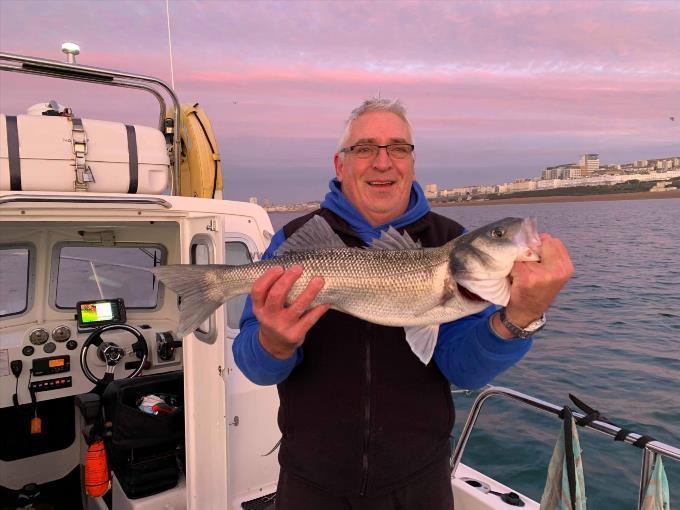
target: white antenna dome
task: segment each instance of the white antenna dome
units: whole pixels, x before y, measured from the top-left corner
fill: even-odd
[[[80,53],[80,48],[78,44],[71,42],[66,42],[61,45],[62,52],[67,55],[67,63],[76,63],[75,56]]]

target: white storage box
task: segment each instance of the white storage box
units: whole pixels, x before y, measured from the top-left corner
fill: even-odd
[[[81,119],[85,135],[79,135],[87,141],[84,157],[84,166],[90,169],[93,180],[80,189],[76,189],[76,150],[83,152],[83,146],[74,147],[74,120],[67,117],[22,115],[13,117],[0,114],[0,190],[35,191],[77,191],[160,194],[165,191],[169,183],[169,158],[164,137],[159,130],[149,127],[86,119]]]

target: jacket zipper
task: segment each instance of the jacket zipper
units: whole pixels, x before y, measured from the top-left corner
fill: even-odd
[[[368,460],[368,453],[370,438],[370,423],[371,413],[370,408],[371,400],[370,396],[371,384],[371,363],[370,356],[371,352],[370,343],[370,337],[372,333],[371,324],[368,324],[368,335],[366,335],[365,350],[366,357],[365,362],[366,392],[364,402],[364,447],[362,459],[362,480],[360,492],[361,497],[365,495],[368,481],[368,471],[369,467]]]

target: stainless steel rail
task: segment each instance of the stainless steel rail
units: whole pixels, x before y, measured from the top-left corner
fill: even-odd
[[[22,193],[20,194],[9,194],[0,196],[0,206],[15,203],[68,203],[133,204],[154,205],[161,206],[167,209],[172,208],[172,204],[166,200],[156,197],[147,197],[134,195],[124,196],[97,195],[91,193],[79,195],[35,195]]]
[[[562,408],[551,403],[535,398],[523,393],[504,387],[489,386],[480,392],[474,402],[460,436],[451,459],[452,476],[454,475],[461,460],[465,448],[482,407],[486,400],[493,396],[500,396],[509,398],[528,406],[558,417]],[[680,462],[680,449],[658,441],[649,441],[643,449],[638,508],[642,507],[642,502],[656,456],[661,455]],[[584,427],[597,431],[613,438],[622,429],[614,425],[597,419]],[[623,441],[631,445],[643,435],[635,433],[629,433]],[[574,418],[578,419],[584,417],[583,413],[573,412]]]
[[[149,76],[133,74],[102,68],[62,62],[51,60],[0,52],[0,70],[4,71],[30,74],[62,79],[94,83],[111,86],[138,89],[151,93],[158,101],[160,106],[159,129],[165,134],[165,120],[167,113],[167,105],[159,90],[165,92],[170,98],[173,104],[172,163],[171,193],[175,195],[179,194],[180,144],[180,103],[173,89],[162,80]]]

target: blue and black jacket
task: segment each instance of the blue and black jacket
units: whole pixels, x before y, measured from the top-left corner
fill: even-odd
[[[495,308],[490,307],[480,313],[441,325],[433,360],[426,367],[417,359],[406,342],[403,328],[376,325],[334,310],[328,311],[307,334],[303,346],[288,360],[278,360],[265,351],[258,340],[259,326],[249,298],[241,320],[241,330],[233,345],[235,362],[249,379],[258,384],[277,384],[280,398],[279,425],[283,436],[279,458],[280,464],[291,473],[338,495],[378,495],[403,485],[445,461],[450,453],[450,434],[455,420],[449,382],[463,388],[479,388],[519,360],[531,347],[531,339],[506,341],[496,336],[490,328],[489,319]],[[320,209],[290,222],[274,236],[264,257],[270,258],[280,244],[315,214],[321,215],[348,246],[365,246],[389,226],[371,227],[341,193],[339,182],[333,180]],[[431,211],[420,186],[414,183],[407,212],[389,224],[408,233],[425,247],[441,246],[465,231],[458,223]]]

